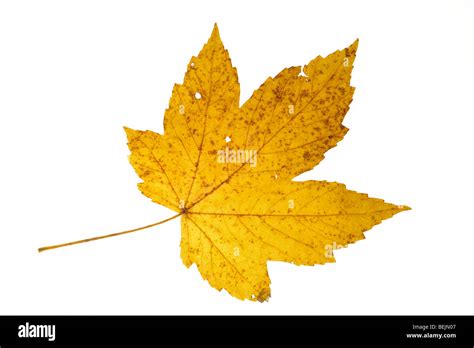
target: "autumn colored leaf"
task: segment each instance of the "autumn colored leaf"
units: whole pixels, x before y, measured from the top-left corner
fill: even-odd
[[[314,168],[324,157],[324,153],[336,145],[349,130],[341,124],[354,94],[350,79],[358,43],[324,57],[318,56],[302,68],[298,66],[284,69],[273,78],[268,78],[239,109],[240,88],[237,75],[215,25],[211,36],[198,55],[191,58],[182,84],[175,84],[164,118],[164,134],[125,128],[131,153],[130,162],[143,182],[138,185],[142,193],[153,201],[176,212],[181,219],[181,259],[188,268],[195,263],[203,278],[218,290],[225,289],[235,298],[263,301],[270,297],[270,280],[267,269],[267,261],[283,261],[301,265],[314,265],[335,261],[332,249],[336,246],[345,246],[364,238],[364,232],[393,215],[409,208],[392,204],[349,190],[342,184],[323,181],[291,181],[298,175]]]

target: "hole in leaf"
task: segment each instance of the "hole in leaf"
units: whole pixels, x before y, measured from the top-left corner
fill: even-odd
[[[195,98],[199,100],[200,99],[202,98],[201,94],[198,92],[195,93]]]
[[[232,139],[228,136],[227,135],[225,139],[226,143],[229,143]]]
[[[301,70],[299,74],[298,75],[298,76],[303,77],[309,77],[305,74],[304,69],[305,68],[301,67]]]

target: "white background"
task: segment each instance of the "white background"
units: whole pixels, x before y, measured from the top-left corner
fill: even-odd
[[[0,1],[0,314],[457,314],[474,314],[474,230],[472,221],[474,125],[473,117],[474,1],[238,1]],[[128,152],[123,126],[162,132],[163,113],[175,82],[181,82],[190,56],[197,54],[210,35],[214,22],[218,23],[222,38],[240,75],[242,104],[265,79],[287,66],[304,64],[319,54],[326,55],[361,39],[351,84],[357,89],[345,123],[351,131],[315,170],[300,177],[344,182],[349,188],[414,208],[386,221],[365,234],[368,239],[336,252],[337,263],[323,266],[305,267],[270,262],[269,271],[272,281],[272,299],[264,304],[236,300],[225,292],[217,292],[202,280],[195,266],[186,270],[179,257],[180,226],[178,220],[134,234],[38,254],[38,247],[141,226],[169,217],[172,212],[151,202],[135,188],[139,180],[127,160]]]

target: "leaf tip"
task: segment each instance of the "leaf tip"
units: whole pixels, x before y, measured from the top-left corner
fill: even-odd
[[[125,132],[127,136],[127,139],[130,140],[137,134],[137,131],[128,127],[125,126],[123,127]]]
[[[213,29],[212,31],[211,38],[220,38],[219,30],[218,27],[217,23],[214,23]]]
[[[349,51],[348,54],[348,55],[353,56],[355,56],[355,54],[357,51],[359,42],[359,38],[357,38],[348,48],[347,50]]]
[[[412,209],[411,207],[404,205],[398,205],[397,207],[399,211],[407,211]]]
[[[261,303],[266,302],[268,302],[271,296],[271,291],[269,287],[268,287],[261,289],[259,293],[257,295],[253,294],[250,299],[253,301],[257,301]]]

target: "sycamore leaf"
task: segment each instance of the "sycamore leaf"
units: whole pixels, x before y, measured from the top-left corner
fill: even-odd
[[[164,118],[164,134],[125,128],[131,153],[130,161],[143,182],[138,185],[141,192],[155,202],[176,211],[181,217],[181,257],[187,267],[196,264],[203,278],[218,290],[224,289],[237,298],[263,301],[270,297],[270,281],[267,270],[267,261],[283,261],[301,265],[312,265],[335,261],[332,251],[334,246],[341,247],[364,238],[364,231],[408,207],[394,205],[348,190],[341,184],[322,181],[295,182],[292,178],[313,168],[324,158],[324,153],[339,142],[347,131],[342,122],[352,100],[354,88],[349,85],[358,42],[325,58],[318,56],[302,68],[298,66],[284,69],[276,76],[265,81],[239,109],[240,90],[237,74],[215,26],[211,36],[197,57],[192,57],[182,84],[175,84]]]

